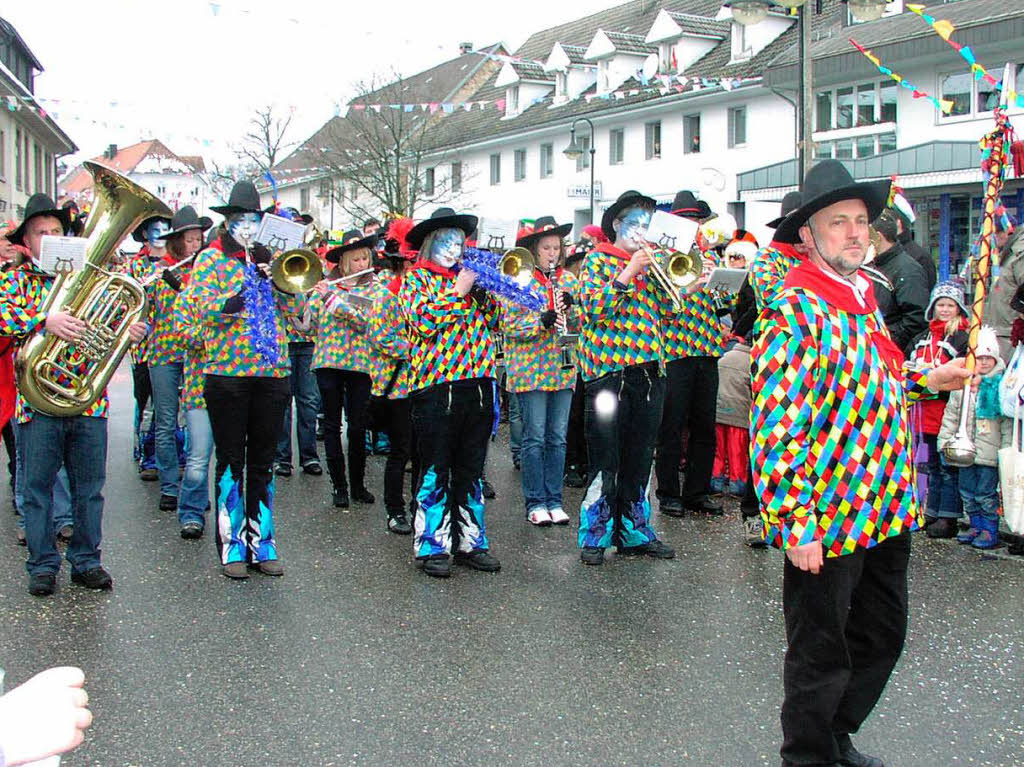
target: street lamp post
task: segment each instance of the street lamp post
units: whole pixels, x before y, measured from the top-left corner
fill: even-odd
[[[570,159],[576,160],[583,155],[583,149],[576,139],[576,127],[578,123],[584,122],[589,126],[590,134],[589,140],[590,180],[589,198],[590,210],[589,220],[590,224],[594,224],[594,202],[595,182],[594,178],[595,168],[595,135],[593,123],[589,118],[581,117],[573,121],[570,131],[570,144],[563,150],[563,154]]]

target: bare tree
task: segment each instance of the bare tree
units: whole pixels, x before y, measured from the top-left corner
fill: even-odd
[[[206,181],[215,194],[221,199],[226,201],[232,188],[237,181],[254,179],[261,174],[253,163],[222,163],[212,159],[210,166],[205,174]]]
[[[268,105],[257,110],[248,123],[248,129],[235,151],[242,164],[254,166],[259,170],[258,175],[265,173],[279,161],[296,142],[285,142],[285,137],[294,115],[291,110],[286,117],[277,116],[274,105]]]

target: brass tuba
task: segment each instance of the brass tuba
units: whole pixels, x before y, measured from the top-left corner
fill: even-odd
[[[687,252],[659,249],[654,249],[652,260],[648,270],[654,280],[669,297],[676,312],[682,310],[682,293],[687,287],[700,278],[703,272],[703,259],[699,248],[695,246]]]
[[[58,310],[72,314],[87,325],[85,332],[74,342],[63,341],[52,334],[35,333],[17,353],[15,366],[19,391],[32,409],[52,416],[69,417],[82,414],[101,396],[130,343],[128,328],[144,316],[146,309],[145,290],[133,279],[105,268],[126,235],[145,219],[155,215],[171,217],[172,211],[154,195],[119,173],[97,163],[86,161],[83,165],[93,178],[95,186],[95,201],[83,235],[89,240],[84,267],[79,271],[57,275],[39,310],[42,315]]]
[[[283,252],[274,258],[271,264],[271,279],[276,288],[283,292],[291,294],[303,294],[312,289],[314,285],[322,280],[324,275],[322,264],[318,255],[313,250],[298,248]]]
[[[531,251],[523,247],[515,247],[502,254],[498,267],[501,274],[517,283],[521,288],[525,288],[532,282],[534,271],[536,267],[536,260]]]

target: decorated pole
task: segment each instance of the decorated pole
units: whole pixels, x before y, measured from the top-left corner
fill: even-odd
[[[1000,201],[1009,154],[1009,139],[1012,129],[1004,110],[1007,94],[1005,88],[1000,105],[993,110],[996,126],[994,131],[983,137],[979,143],[982,155],[981,166],[985,188],[980,236],[977,258],[974,268],[974,292],[969,329],[969,337],[966,358],[966,368],[973,372],[976,365],[976,351],[983,320],[984,304],[987,296],[997,215],[1005,217],[1006,213]],[[947,462],[956,466],[968,466],[973,464],[977,448],[967,429],[968,417],[973,392],[971,378],[965,384],[958,429],[954,438],[942,449]],[[1002,83],[1010,83],[1011,65],[1007,64]]]

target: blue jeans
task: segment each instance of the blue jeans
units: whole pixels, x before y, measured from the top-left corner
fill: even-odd
[[[316,444],[316,416],[320,408],[320,395],[315,375],[310,367],[314,350],[312,345],[289,343],[289,356],[291,364],[291,374],[290,379],[291,393],[284,417],[281,436],[277,444],[275,463],[291,467],[292,461],[292,398],[295,402],[296,427],[299,455],[299,465],[305,465],[318,459]]]
[[[961,517],[962,511],[961,497],[958,488],[958,468],[945,463],[937,446],[937,437],[933,435],[923,435],[928,448],[928,487],[926,512],[928,517],[939,517],[957,520]]]
[[[180,385],[182,380],[182,363],[169,363],[149,366],[149,375],[152,388],[155,428],[155,455],[159,478],[161,495],[177,496],[180,473],[176,439],[178,420]]]
[[[510,391],[508,393],[508,414],[510,442],[510,450],[513,458],[519,458],[521,454],[524,430],[523,417],[521,410],[521,404],[518,399],[518,395]]]
[[[178,518],[181,525],[192,522],[205,526],[205,512],[209,502],[209,467],[213,449],[213,436],[207,411],[203,409],[188,410],[185,415],[188,435],[188,446],[184,474],[181,484],[178,505]]]
[[[29,554],[26,565],[29,574],[57,573],[61,561],[55,543],[52,496],[54,483],[62,463],[67,470],[71,489],[74,532],[65,554],[74,572],[83,572],[100,566],[100,550],[107,443],[107,419],[81,416],[63,418],[36,413],[30,422],[20,425],[19,434],[23,444],[25,476],[23,513]]]
[[[69,483],[66,469],[62,466],[57,475],[57,479],[53,486],[52,501],[54,528],[55,532],[66,526],[73,524]],[[25,523],[22,511],[24,500],[24,462],[20,432],[20,425],[11,420],[15,435],[15,453],[16,457],[15,486],[15,507],[18,511],[17,524],[19,528],[25,529]]]
[[[959,489],[965,510],[969,516],[979,515],[988,521],[998,521],[998,511],[1000,507],[999,492],[999,477],[997,467],[973,465],[968,467],[960,467],[959,472]]]
[[[523,426],[522,448],[520,453],[522,469],[521,473],[524,498],[527,512],[539,507],[551,508],[562,507],[563,472],[566,448],[566,432],[573,391],[569,388],[556,391],[533,391],[509,395],[518,400]]]

